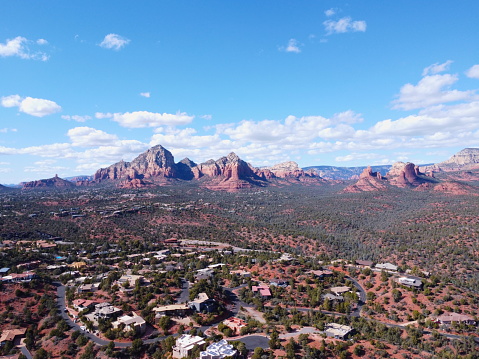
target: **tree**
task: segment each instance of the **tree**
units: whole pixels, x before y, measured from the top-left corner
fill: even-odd
[[[274,350],[279,348],[280,344],[279,339],[279,333],[274,329],[270,336],[270,339],[268,343],[270,348],[270,349]]]

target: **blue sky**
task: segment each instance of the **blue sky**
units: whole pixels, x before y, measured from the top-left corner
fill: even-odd
[[[479,146],[479,21],[479,1],[462,1],[460,6],[450,1],[248,1],[46,1],[2,1],[0,29],[0,183],[15,183],[58,175],[62,177],[86,174],[124,159],[129,161],[153,145],[160,144],[170,150],[178,162],[186,156],[198,163],[234,152],[254,166],[265,166],[291,160],[302,166],[321,165],[349,166],[387,164],[402,160],[419,163],[441,162],[463,148]]]

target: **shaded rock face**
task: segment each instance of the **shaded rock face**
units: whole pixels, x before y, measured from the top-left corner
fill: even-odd
[[[24,183],[22,189],[47,188],[70,188],[75,186],[76,185],[71,182],[58,177],[56,174],[55,177],[49,179],[45,179]]]

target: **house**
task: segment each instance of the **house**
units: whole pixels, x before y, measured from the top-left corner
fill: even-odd
[[[212,264],[208,266],[208,268],[213,269],[214,269],[225,266],[225,264],[223,263],[218,263],[216,264]]]
[[[97,303],[98,305],[98,302],[90,300],[82,299],[76,299],[74,300],[73,301],[73,307],[79,311],[86,310],[84,309],[90,308],[94,308]]]
[[[421,288],[423,283],[422,282],[421,280],[413,278],[405,277],[401,277],[398,279],[398,283],[405,286],[412,288]]]
[[[141,317],[133,313],[133,316],[125,315],[122,316],[117,319],[117,321],[112,322],[112,324],[113,328],[117,329],[118,328],[122,325],[124,325],[124,331],[129,331],[133,330],[138,332],[139,333],[144,333],[146,329],[146,321]]]
[[[223,321],[223,324],[230,328],[232,331],[234,335],[239,335],[241,331],[242,328],[247,326],[247,323],[243,320],[239,318],[233,317],[231,318],[229,318]]]
[[[7,342],[11,342],[15,345],[19,345],[20,343],[21,338],[25,337],[26,329],[27,328],[23,328],[19,329],[16,329],[4,330],[1,335],[0,338],[0,346],[4,346]]]
[[[99,283],[94,283],[96,284],[83,284],[79,286],[77,292],[80,293],[85,293],[98,291],[97,290],[99,286]]]
[[[173,358],[181,358],[188,357],[196,346],[202,349],[205,347],[206,343],[202,337],[189,335],[190,334],[184,334],[177,338],[175,346],[173,348]]]
[[[8,275],[8,274],[10,270],[10,268],[9,268],[3,267],[5,268],[1,268],[0,271],[0,277],[2,277]]]
[[[287,281],[283,279],[279,279],[275,278],[270,280],[270,285],[275,286],[282,287],[284,288],[288,286],[288,281]]]
[[[321,279],[325,279],[323,278],[329,277],[333,275],[333,272],[330,270],[311,270],[313,271],[309,271],[308,274],[312,274],[315,277]]]
[[[261,286],[252,286],[252,290],[254,294],[255,293],[259,292],[261,297],[264,299],[270,298],[272,295],[270,290],[268,286],[263,285]]]
[[[26,272],[22,273],[15,273],[3,277],[0,279],[4,282],[18,283],[23,282],[29,282],[33,279],[36,278],[36,274],[32,272]]]
[[[371,267],[373,266],[373,262],[372,261],[364,260],[357,260],[356,259],[355,264],[362,267]]]
[[[95,306],[94,317],[98,319],[99,318],[108,319],[117,317],[122,314],[122,310],[118,308],[113,306],[109,303],[108,302],[104,302],[96,305]]]
[[[214,299],[207,297],[209,296],[205,293],[199,293],[197,297],[193,301],[189,302],[189,307],[197,312],[204,312],[208,313],[212,312],[216,309],[217,305],[216,301]]]
[[[122,275],[118,280],[118,284],[121,286],[122,286],[126,285],[130,287],[134,287],[135,286],[137,281],[139,281],[139,283],[143,283],[144,281],[144,277],[140,275],[124,274],[126,275]]]
[[[160,306],[153,308],[153,311],[157,313],[155,317],[156,318],[160,318],[163,316],[173,316],[182,317],[186,315],[190,310],[190,308],[186,303],[184,304],[176,304]]]
[[[233,349],[233,346],[223,339],[220,342],[214,343],[207,347],[205,351],[200,352],[200,359],[223,359],[227,357],[235,357],[237,353],[237,350]]]
[[[394,265],[390,263],[379,263],[375,265],[375,268],[379,269],[383,270],[381,269],[392,271],[396,271],[398,270],[398,266]]]
[[[339,296],[350,291],[351,289],[349,287],[345,286],[340,286],[338,287],[334,287],[330,288],[331,292],[337,296]]]
[[[251,277],[251,273],[247,271],[243,270],[235,270],[230,272],[231,274],[235,274],[245,278],[247,278]]]
[[[324,299],[327,299],[331,301],[344,301],[344,297],[340,295],[336,295],[329,293],[322,295],[323,300]]]
[[[335,323],[330,323],[325,325],[325,328],[324,333],[329,337],[345,340],[352,333],[354,329],[351,327],[346,325],[342,325]]]
[[[458,323],[462,323],[475,325],[476,321],[470,316],[462,314],[456,313],[447,313],[449,314],[444,314],[437,317],[437,319],[436,319],[438,323],[448,325],[454,323],[454,322]]]
[[[86,267],[86,262],[82,261],[78,262],[74,262],[70,264],[70,267],[76,269],[80,269]]]

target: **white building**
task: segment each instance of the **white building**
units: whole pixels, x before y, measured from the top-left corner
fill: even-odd
[[[233,357],[237,354],[237,350],[232,348],[234,347],[224,339],[216,343],[214,343],[207,347],[205,351],[200,352],[200,359],[223,359],[226,357]]]
[[[354,330],[352,327],[335,323],[328,323],[330,324],[326,324],[324,333],[329,337],[335,338],[338,339],[346,339],[349,334]]]
[[[141,333],[143,333],[146,329],[146,322],[143,318],[139,316],[134,313],[133,316],[125,315],[118,318],[118,320],[112,323],[113,328],[117,329],[120,325],[125,324],[124,331],[136,330]]]
[[[176,339],[176,344],[173,348],[173,358],[180,358],[187,357],[191,353],[195,346],[198,346],[201,350],[205,345],[206,343],[202,337],[189,335],[190,334],[184,334]]]

